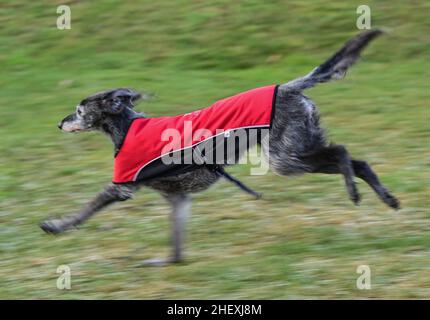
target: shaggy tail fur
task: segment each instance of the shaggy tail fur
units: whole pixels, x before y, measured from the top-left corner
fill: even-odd
[[[283,85],[284,89],[300,91],[312,87],[318,83],[328,82],[333,79],[338,79],[344,77],[348,68],[355,63],[360,56],[361,51],[366,47],[368,43],[383,33],[379,28],[375,30],[367,31],[359,34],[350,40],[337,52],[325,62],[305,76],[289,82]]]

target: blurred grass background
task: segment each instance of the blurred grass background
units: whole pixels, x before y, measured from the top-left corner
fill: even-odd
[[[365,1],[372,8],[372,25],[390,28],[392,33],[372,43],[359,64],[341,81],[320,86],[307,92],[320,106],[323,122],[333,141],[346,144],[353,156],[369,161],[385,183],[402,202],[403,210],[394,212],[385,207],[364,183],[358,184],[364,200],[358,208],[349,202],[341,177],[317,175],[286,179],[269,174],[265,176],[248,176],[249,168],[237,166],[229,170],[264,195],[262,200],[254,201],[227,182],[221,182],[206,192],[196,195],[188,230],[186,263],[162,268],[135,268],[141,260],[166,255],[169,249],[167,206],[159,195],[148,189],[139,192],[134,200],[110,207],[91,220],[78,231],[55,237],[43,234],[37,224],[46,217],[75,212],[110,180],[113,160],[111,143],[100,134],[65,135],[56,128],[57,122],[72,111],[80,100],[96,91],[123,86],[153,93],[156,98],[137,107],[151,116],[178,114],[201,108],[220,98],[257,86],[283,82],[304,74],[320,63],[356,33],[356,9],[363,1],[138,1],[1,1],[0,11],[0,299],[185,298],[430,298],[429,126],[430,28],[430,1]],[[62,292],[56,288],[56,268],[62,264],[70,265],[72,272],[72,290]],[[72,30],[56,30],[56,6],[68,3],[72,12]],[[356,290],[356,267],[362,264],[369,265],[372,271],[372,290]]]

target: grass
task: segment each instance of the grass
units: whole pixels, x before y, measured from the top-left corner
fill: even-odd
[[[112,206],[95,217],[79,230],[56,237],[46,236],[36,225],[45,218],[75,212],[111,179],[112,145],[100,134],[64,135],[58,131],[55,124],[86,96],[102,89],[125,86],[153,93],[156,99],[138,106],[152,116],[183,113],[203,107],[220,98],[257,86],[282,82],[304,74],[320,63],[357,31],[355,25],[357,2],[303,1],[221,1],[181,1],[100,1],[96,3],[71,1],[3,1],[0,7],[0,152],[0,299],[47,299],[250,298],[290,299],[301,298],[430,298],[429,199],[430,190],[429,77],[429,2],[414,0],[414,5],[399,1],[369,1],[373,25],[391,28],[391,33],[370,46],[363,59],[343,81],[320,86],[307,92],[320,106],[324,124],[333,141],[346,144],[354,157],[369,160],[382,180],[402,201],[403,210],[394,212],[383,206],[364,182],[359,185],[364,200],[358,208],[349,203],[341,177],[317,175],[286,179],[272,175],[248,176],[248,167],[234,167],[230,171],[265,195],[257,202],[224,181],[195,197],[193,213],[188,226],[187,263],[163,268],[135,268],[141,260],[164,255],[168,252],[168,208],[159,195],[150,190],[141,191],[133,201]],[[56,30],[56,6],[67,2],[72,11],[72,30]],[[72,272],[72,289],[63,291],[56,289],[56,268],[63,263],[69,265]],[[356,290],[356,267],[363,263],[372,269],[372,290]]]

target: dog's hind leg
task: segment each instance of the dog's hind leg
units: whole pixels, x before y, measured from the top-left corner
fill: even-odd
[[[316,173],[328,173],[326,174],[341,173],[344,177],[346,186],[350,199],[357,205],[360,201],[360,196],[354,180],[354,172],[351,159],[348,152],[344,146],[340,145],[330,145],[330,146],[322,148],[312,153],[301,156],[300,160],[310,167],[311,172]]]
[[[394,209],[399,209],[400,205],[399,201],[393,196],[389,192],[380,182],[376,174],[372,169],[369,164],[365,161],[359,160],[352,160],[353,170],[354,168],[355,175],[365,181],[375,192],[383,202],[389,206]]]
[[[307,155],[302,158],[303,161],[310,165],[312,172],[316,173],[337,174],[350,175],[350,170],[342,169],[341,162],[346,162],[343,167],[348,166],[348,161],[353,170],[354,175],[365,181],[375,192],[384,203],[394,209],[400,209],[400,202],[393,196],[389,192],[380,182],[376,174],[366,162],[361,160],[348,160],[350,156],[344,157],[348,154],[346,150],[343,146],[329,146],[331,147],[324,148],[314,153]],[[351,180],[350,177],[345,177],[347,187]],[[353,197],[350,198],[355,202]],[[350,193],[350,188],[347,189]]]
[[[142,266],[163,266],[170,263],[178,263],[183,261],[183,249],[185,237],[185,230],[186,222],[190,212],[191,206],[191,197],[186,194],[170,194],[166,196],[166,198],[172,206],[172,210],[170,216],[172,228],[171,232],[172,252],[170,257],[162,259],[151,259],[143,261]]]
[[[134,184],[110,184],[91,201],[77,214],[57,219],[53,219],[42,222],[39,226],[47,233],[57,234],[77,226],[81,224],[97,212],[108,205],[118,201],[124,201],[132,197],[133,193],[140,187]]]

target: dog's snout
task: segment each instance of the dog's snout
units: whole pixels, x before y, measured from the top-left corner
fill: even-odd
[[[75,114],[71,114],[65,117],[65,118],[58,122],[57,127],[61,130],[63,130],[64,125],[74,120],[75,118]]]

